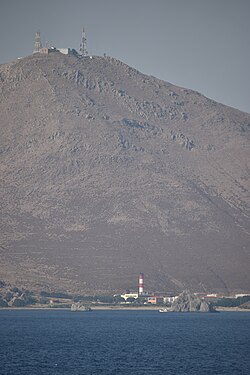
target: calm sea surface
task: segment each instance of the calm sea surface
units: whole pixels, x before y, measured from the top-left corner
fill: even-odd
[[[51,374],[55,375],[96,374],[108,375],[117,374],[220,374],[250,374],[250,313],[246,312],[231,313],[227,312],[217,314],[173,313],[167,313],[161,314],[156,311],[109,311],[75,312],[66,311],[0,310],[0,375],[22,375]]]

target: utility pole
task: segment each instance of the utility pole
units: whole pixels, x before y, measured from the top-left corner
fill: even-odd
[[[35,53],[39,52],[39,51],[42,47],[41,37],[40,35],[40,31],[37,31],[35,35],[35,40],[33,53]]]
[[[84,57],[88,56],[87,46],[87,42],[85,30],[83,27],[82,32],[82,40],[80,46],[80,55]]]

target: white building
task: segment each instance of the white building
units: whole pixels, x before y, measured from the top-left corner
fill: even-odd
[[[123,298],[124,298],[124,299],[126,302],[128,298],[133,298],[137,299],[138,297],[138,293],[133,293],[134,292],[130,293],[126,293],[120,296]]]
[[[73,55],[78,54],[76,50],[75,49],[65,48],[57,48],[57,52],[58,51],[63,54],[68,55]]]

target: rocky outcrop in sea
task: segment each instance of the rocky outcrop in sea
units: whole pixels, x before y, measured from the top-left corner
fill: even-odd
[[[78,303],[73,303],[71,306],[71,311],[92,311],[92,309],[91,308],[84,305],[80,302],[76,302]]]
[[[214,310],[206,301],[198,297],[197,295],[193,294],[187,290],[182,292],[179,296],[173,303],[171,307],[171,311],[176,312],[213,312]]]

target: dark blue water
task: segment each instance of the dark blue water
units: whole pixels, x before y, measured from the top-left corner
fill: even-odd
[[[104,375],[121,374],[220,374],[250,374],[250,313],[223,313],[215,314],[169,313],[161,314],[155,311],[104,311],[82,312],[58,311],[34,311],[27,310],[17,311],[1,310],[0,315],[0,375],[7,375],[17,374],[22,375],[50,374],[57,375],[100,374]]]

